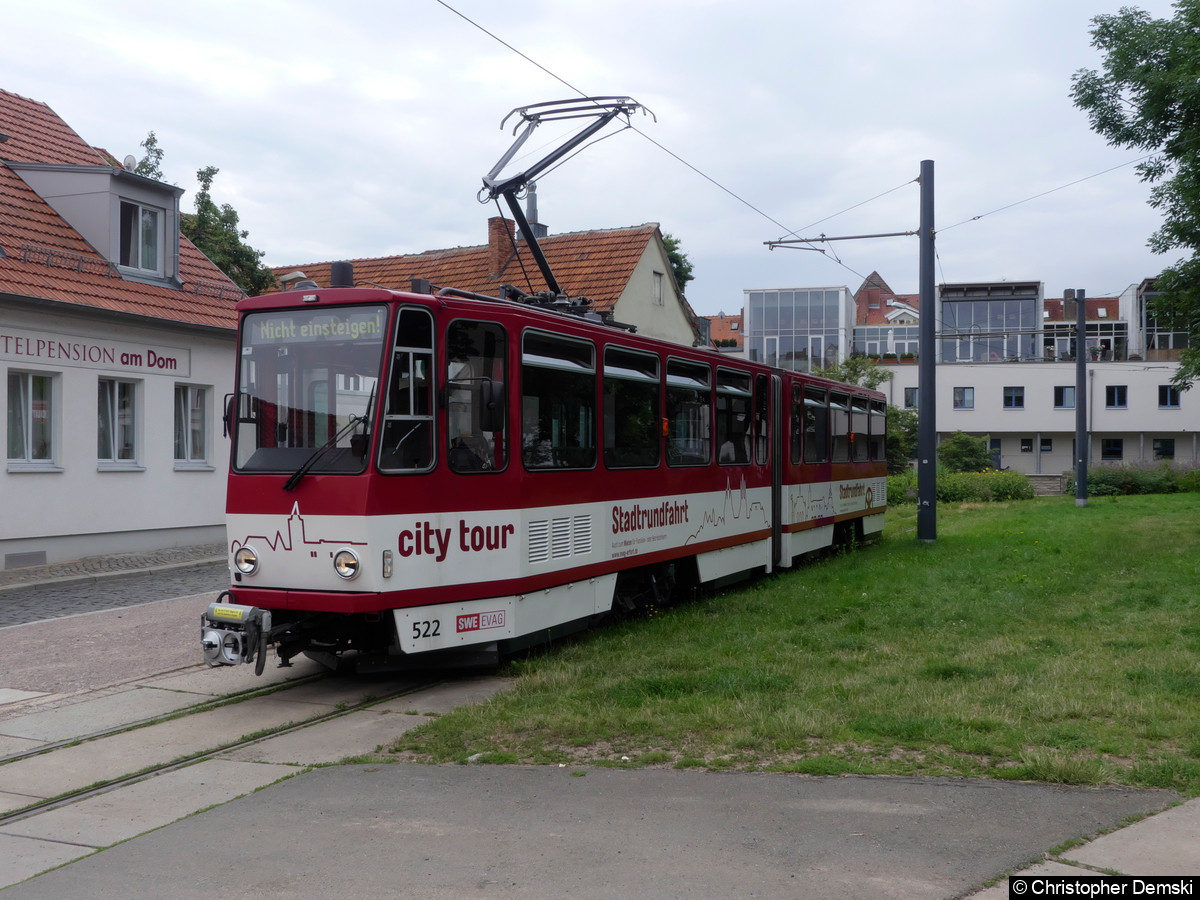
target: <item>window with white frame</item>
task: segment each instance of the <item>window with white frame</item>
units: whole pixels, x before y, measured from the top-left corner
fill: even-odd
[[[123,199],[120,204],[120,231],[119,264],[124,267],[150,273],[162,273],[162,223],[165,218],[161,210]]]
[[[953,409],[974,409],[974,387],[953,387]]]
[[[185,385],[175,385],[174,422],[174,456],[177,464],[207,465],[208,434],[207,421],[207,388]]]
[[[7,442],[9,463],[50,465],[54,463],[56,449],[53,411],[54,393],[54,375],[9,371],[7,382]]]
[[[102,378],[98,380],[97,433],[97,459],[102,463],[135,463],[137,458],[136,445],[136,382]]]

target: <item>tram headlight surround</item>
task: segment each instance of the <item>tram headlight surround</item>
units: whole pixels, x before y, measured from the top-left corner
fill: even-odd
[[[234,555],[234,566],[241,573],[245,575],[252,575],[258,570],[259,564],[259,559],[258,555],[254,549],[248,546],[243,546],[236,551]]]
[[[361,562],[357,554],[352,549],[341,549],[333,556],[333,566],[338,576],[345,580],[351,580],[359,574],[361,567]]]

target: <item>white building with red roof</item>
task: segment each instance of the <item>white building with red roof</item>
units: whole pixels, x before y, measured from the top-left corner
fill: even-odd
[[[229,451],[220,431],[223,399],[232,389],[236,311],[242,291],[179,232],[179,188],[131,173],[81,138],[45,104],[0,89],[0,364],[6,389],[0,392],[7,456],[0,482],[0,561],[6,569],[103,553],[153,549],[224,540],[224,485]]]

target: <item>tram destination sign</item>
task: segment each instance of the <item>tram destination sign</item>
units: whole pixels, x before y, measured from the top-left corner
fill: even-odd
[[[246,329],[249,343],[255,346],[328,341],[379,341],[384,334],[386,309],[382,307],[330,311],[324,310],[299,310],[292,312],[255,313],[247,318]]]

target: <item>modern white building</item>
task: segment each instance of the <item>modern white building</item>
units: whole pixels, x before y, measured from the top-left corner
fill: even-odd
[[[1055,475],[1070,471],[1075,463],[1076,370],[1075,357],[1075,316],[1061,299],[1046,299],[1040,281],[942,284],[937,299],[936,430],[939,438],[959,430],[989,437],[996,465],[1031,474]],[[1145,280],[1116,296],[1085,300],[1086,405],[1090,464],[1153,463],[1159,461],[1200,464],[1200,391],[1181,392],[1170,383],[1188,335],[1161,328],[1146,311],[1154,284]],[[847,288],[817,288],[746,292],[746,341],[752,356],[786,367],[807,370],[858,352],[890,367],[894,377],[879,387],[897,408],[918,409],[919,303],[916,296],[897,294],[874,272],[852,296]],[[796,313],[797,297],[809,303],[807,315]],[[813,316],[813,296],[821,299],[820,318]]]
[[[0,90],[0,369],[5,387],[0,396],[7,454],[0,480],[0,558],[5,569],[90,556],[224,540],[224,488],[228,454],[220,423],[224,397],[232,391],[236,312],[242,292],[179,232],[179,188],[135,175],[81,139],[46,105]]]

